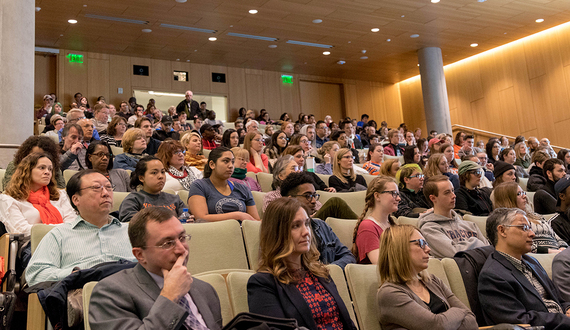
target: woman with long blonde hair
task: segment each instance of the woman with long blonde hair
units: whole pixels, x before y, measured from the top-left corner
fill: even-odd
[[[557,253],[568,247],[567,243],[557,235],[551,226],[551,221],[546,219],[541,215],[534,212],[532,205],[527,198],[526,192],[515,182],[504,182],[496,186],[493,191],[493,205],[494,209],[501,208],[517,208],[525,211],[533,232],[535,233],[533,240],[531,251],[533,253]]]
[[[343,329],[352,330],[356,329],[327,269],[319,260],[320,253],[317,248],[313,230],[313,221],[308,215],[307,209],[295,198],[288,198],[284,197],[276,200],[269,204],[266,210],[260,231],[260,254],[258,272],[251,276],[247,284],[249,312],[275,317],[296,319],[299,326],[313,330],[324,329]]]
[[[360,175],[356,174],[353,169],[354,157],[350,149],[346,148],[342,148],[337,152],[334,160],[333,161],[333,174],[329,179],[329,187],[335,188],[337,192],[346,192],[361,191],[367,188],[366,180]]]
[[[368,264],[376,264],[378,260],[379,246],[380,238],[382,234],[386,229],[395,224],[390,214],[398,210],[398,205],[401,199],[397,184],[393,178],[385,176],[379,176],[373,180],[367,190],[365,201],[365,207],[356,224],[353,234],[353,241],[352,252],[357,259],[357,263]]]
[[[445,155],[441,153],[435,153],[437,154],[432,154],[429,158],[427,163],[425,167],[424,173],[426,177],[426,181],[430,177],[437,175],[443,175],[447,176],[453,185],[454,189],[458,189],[460,187],[459,176],[450,172],[449,173],[449,168],[447,159]]]
[[[402,329],[478,329],[475,316],[453,293],[438,277],[427,272],[430,248],[418,229],[410,225],[397,225],[389,228],[384,232],[381,238],[378,262],[378,271],[380,279],[380,287],[377,294],[377,314],[380,326],[383,330]]]

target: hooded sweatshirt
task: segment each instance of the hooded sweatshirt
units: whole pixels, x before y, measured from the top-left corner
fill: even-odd
[[[420,216],[418,226],[422,234],[427,241],[431,249],[431,255],[438,258],[452,257],[458,252],[489,245],[489,243],[474,222],[464,221],[456,212],[451,210],[452,218],[448,218],[442,215],[436,214],[432,211]]]

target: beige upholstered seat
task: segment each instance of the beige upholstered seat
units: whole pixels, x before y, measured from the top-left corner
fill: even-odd
[[[486,227],[487,216],[480,216],[466,215],[462,218],[466,221],[470,221],[476,223],[485,238],[487,238]]]
[[[252,191],[252,195],[255,202],[258,213],[261,219],[263,219],[263,200],[266,194],[266,192],[264,192]]]
[[[328,187],[329,183],[329,179],[331,175],[320,174],[316,173],[316,174]]]
[[[374,179],[378,177],[377,175],[362,174],[363,177],[366,181],[368,187]]]
[[[402,225],[406,224],[411,225],[417,228],[419,228],[418,226],[419,218],[414,218],[402,216],[401,216],[397,218],[396,223],[400,225]]]
[[[447,278],[449,283],[449,287],[458,299],[468,307],[470,308],[470,306],[462,276],[459,268],[455,260],[451,258],[443,258],[441,261],[444,267]]]
[[[187,208],[188,206],[189,190],[179,190],[177,193],[179,197],[186,206]]]
[[[553,260],[556,255],[557,254],[552,253],[538,254],[533,253],[529,253],[528,255],[533,257],[538,260],[538,261],[545,270],[550,279],[552,279],[552,264]]]
[[[338,197],[344,200],[350,207],[354,213],[358,216],[360,216],[364,209],[365,205],[365,201],[366,191],[351,192],[337,193],[332,193],[324,191],[317,191],[321,195],[320,198],[321,203],[324,204],[331,198]]]
[[[32,226],[31,231],[31,241],[30,239],[31,253],[33,254],[35,251],[40,242],[47,233],[55,227],[52,225],[40,224],[36,224]]]
[[[205,157],[207,160],[209,157],[209,155],[211,151],[212,150],[204,149],[203,148],[202,153]]]
[[[187,266],[188,270],[193,274],[198,274],[203,272],[226,269],[248,269],[247,259],[239,222],[235,220],[227,220],[223,221],[206,223],[192,223],[183,225],[187,233],[193,237],[189,242],[190,257]]]
[[[84,329],[86,330],[90,330],[89,319],[89,304],[91,295],[95,286],[98,282],[96,281],[86,283],[83,287],[82,299],[83,301],[83,307]]]
[[[113,206],[111,210],[111,212],[118,211],[122,202],[126,197],[129,193],[130,192],[113,192]]]
[[[227,287],[230,297],[230,301],[232,310],[234,316],[242,312],[249,312],[248,302],[247,295],[247,283],[251,275],[255,273],[254,271],[244,271],[242,272],[230,272],[226,279],[227,283]]]
[[[428,262],[428,269],[427,269],[429,273],[434,275],[443,281],[445,285],[449,286],[449,281],[445,271],[444,265],[443,265],[442,261],[436,258],[430,258]]]
[[[222,275],[218,274],[196,274],[195,277],[208,283],[214,288],[217,294],[220,301],[221,310],[222,318],[222,324],[225,324],[231,320],[234,316],[230,305],[230,301],[225,279]]]
[[[66,185],[67,184],[72,176],[79,171],[74,170],[71,170],[67,169],[63,171],[63,174]]]
[[[272,191],[271,186],[271,185],[273,181],[273,177],[271,174],[267,173],[266,173],[261,172],[257,173],[257,178],[258,182],[261,186],[262,192],[267,192]]]
[[[349,289],[353,302],[355,314],[358,321],[359,329],[364,330],[381,330],[379,322],[376,315],[376,294],[379,287],[377,271],[376,265],[349,264],[345,267],[345,271]]]
[[[326,219],[326,223],[333,229],[333,231],[344,245],[350,249],[351,249],[353,242],[353,234],[357,221],[356,219],[341,219],[330,217]]]
[[[527,184],[529,179],[527,178],[519,178],[519,186],[525,191],[527,191]]]
[[[1,193],[4,189],[3,184],[2,182],[5,175],[6,170],[4,169],[0,169],[0,191]]]
[[[260,233],[261,222],[249,220],[242,221],[242,232],[248,258],[250,269],[257,270],[258,264],[259,255]]]
[[[110,146],[111,148],[111,150],[114,156],[116,156],[120,154],[123,154],[124,152],[122,147]]]
[[[352,303],[348,288],[343,271],[338,265],[330,264],[326,266],[329,270],[330,276],[333,281],[334,282],[338,292],[345,305],[354,324],[357,326],[357,321],[352,304]]]

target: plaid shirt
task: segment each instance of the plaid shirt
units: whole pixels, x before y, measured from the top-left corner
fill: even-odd
[[[521,260],[515,258],[501,251],[497,251],[502,255],[518,270],[522,273],[537,291],[541,297],[543,302],[547,308],[550,313],[560,313],[565,314],[561,307],[557,302],[553,300],[548,297],[544,288],[540,282],[531,270],[529,266]]]

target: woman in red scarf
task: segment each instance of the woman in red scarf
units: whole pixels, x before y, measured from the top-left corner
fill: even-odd
[[[77,216],[71,205],[65,190],[57,190],[52,158],[47,153],[32,153],[24,158],[18,166],[6,190],[6,195],[0,195],[0,218],[9,233],[22,233],[26,236],[30,235],[32,225],[41,223],[48,224],[59,224],[65,222],[73,222]]]

